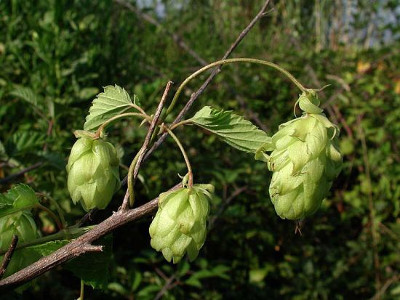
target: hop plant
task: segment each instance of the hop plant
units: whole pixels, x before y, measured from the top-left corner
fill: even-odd
[[[281,125],[278,132],[272,136],[271,145],[272,152],[268,159],[268,167],[273,174],[269,190],[271,199],[277,213],[281,218],[293,220],[302,219],[312,214],[317,210],[328,193],[334,179],[340,171],[342,162],[342,156],[338,148],[338,140],[339,129],[327,119],[318,106],[319,102],[314,91],[302,94],[298,100],[299,106],[304,112],[302,116]]]
[[[101,139],[94,139],[88,136],[82,135],[75,143],[71,151],[67,166],[68,178],[68,189],[74,203],[80,202],[83,208],[87,211],[94,208],[104,209],[111,200],[113,194],[119,187],[120,182],[119,177],[119,160],[115,149],[113,145]]]
[[[212,196],[214,189],[212,185],[199,185],[188,188],[184,187],[177,190],[160,194],[159,199],[159,207],[157,213],[150,226],[149,231],[151,238],[151,245],[156,251],[161,251],[168,262],[178,263],[186,252],[191,262],[197,257],[199,252],[205,241],[207,229],[206,228],[206,221],[209,210],[209,205],[208,201]]]
[[[6,251],[9,247],[11,243],[13,236],[17,235],[20,243],[30,241],[35,239],[39,237],[36,225],[32,217],[30,212],[26,211],[23,211],[8,215],[4,217],[0,218],[0,251]]]

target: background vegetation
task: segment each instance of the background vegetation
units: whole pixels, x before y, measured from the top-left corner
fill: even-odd
[[[330,84],[320,95],[328,116],[341,127],[341,146],[344,157],[344,168],[320,210],[303,222],[302,235],[295,234],[295,223],[277,218],[268,196],[269,174],[264,164],[227,146],[205,132],[192,127],[177,132],[188,149],[197,182],[214,183],[218,195],[213,201],[208,237],[199,257],[194,263],[182,262],[176,266],[169,264],[149,246],[148,219],[129,225],[113,233],[113,264],[108,265],[109,281],[102,290],[87,289],[88,298],[97,299],[265,299],[399,299],[400,295],[400,138],[400,70],[399,34],[400,7],[397,1],[340,0],[336,1],[274,0],[269,6],[272,10],[254,28],[234,53],[233,57],[252,57],[270,60],[285,67],[309,87],[318,88]],[[3,0],[0,4],[0,187],[2,193],[18,182],[23,182],[56,200],[67,213],[68,223],[74,224],[84,212],[72,204],[66,186],[66,158],[75,139],[72,132],[81,129],[91,101],[103,86],[116,83],[138,97],[147,111],[154,110],[167,80],[179,83],[204,63],[218,60],[260,8],[263,1],[220,0],[142,1],[37,0],[33,1]],[[292,118],[298,91],[291,83],[274,71],[253,65],[227,65],[199,100],[196,108],[209,104],[241,113],[270,134],[276,131],[279,124]],[[139,205],[153,198],[176,183],[185,166],[172,142],[168,140],[143,167],[138,185]],[[79,279],[67,270],[59,268],[42,276],[21,294],[9,293],[8,298],[41,299],[45,296],[54,299],[71,299],[79,296]],[[124,121],[110,130],[110,139],[118,146],[123,165],[128,165],[141,144],[145,132],[136,121]],[[56,226],[46,213],[37,211],[35,216],[43,235],[55,232]],[[120,190],[107,210],[96,213],[91,223],[96,224],[117,209],[124,195]],[[32,165],[41,166],[11,181],[3,179]],[[186,99],[202,82],[200,77],[186,92]],[[182,41],[191,49],[184,49]],[[143,14],[152,18],[153,24]]]

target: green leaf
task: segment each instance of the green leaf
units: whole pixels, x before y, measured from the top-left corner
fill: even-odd
[[[109,119],[122,113],[127,111],[131,108],[133,103],[128,94],[124,89],[116,85],[114,86],[107,86],[104,88],[104,92],[97,95],[96,99],[94,99],[92,105],[89,110],[89,115],[87,115],[85,124],[84,125],[84,130],[90,131],[91,130],[95,130],[102,124]]]
[[[263,131],[258,128],[249,121],[245,119],[241,116],[237,115],[230,111],[219,110],[208,106],[205,106],[194,115],[190,120],[195,124],[215,134],[225,142],[235,148],[245,152],[254,153],[269,139],[268,135]]]
[[[23,100],[27,102],[40,109],[41,109],[40,104],[39,98],[30,88],[19,86],[17,86],[14,90],[10,92],[10,94]]]
[[[1,212],[4,208],[8,207],[12,207],[13,201],[5,196],[4,194],[0,194],[0,208]]]
[[[54,240],[56,241],[45,242],[47,243],[31,246],[25,248],[28,249],[29,249],[34,252],[41,256],[45,256],[49,255],[63,246],[69,243],[69,241],[67,240]]]
[[[185,284],[195,287],[201,288],[202,286],[201,282],[198,279],[191,277],[185,281]]]
[[[34,190],[29,186],[25,184],[18,184],[8,191],[7,195],[7,199],[8,198],[13,200],[13,206],[14,208],[23,209],[29,209],[33,206],[39,203],[39,200],[36,195]]]
[[[27,185],[23,184],[17,184],[13,188],[9,190],[7,194],[0,194],[0,218],[20,211],[33,209],[31,208],[40,202],[36,195],[34,190]]]
[[[47,137],[46,135],[40,132],[28,131],[20,131],[13,134],[7,142],[6,145],[7,152],[10,156],[14,156],[23,154],[35,148],[43,147],[43,145]]]
[[[109,235],[98,241],[100,245],[104,245],[103,251],[98,253],[89,253],[79,257],[66,264],[65,268],[75,273],[73,274],[83,280],[86,285],[90,285],[94,288],[106,288],[108,284],[109,276],[109,267],[111,263],[112,255],[112,235]]]

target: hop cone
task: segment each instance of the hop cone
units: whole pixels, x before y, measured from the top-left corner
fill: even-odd
[[[68,189],[74,203],[81,202],[82,206],[86,211],[95,208],[104,209],[111,200],[113,194],[119,187],[119,160],[115,149],[113,145],[101,139],[93,139],[86,136],[82,136],[77,140],[72,148],[67,166],[68,178]]]
[[[17,235],[19,239],[19,243],[26,242],[33,240],[39,237],[36,225],[29,211],[24,211],[16,213],[0,218],[0,251],[6,251],[9,247],[12,241],[13,235]]]
[[[278,132],[272,138],[272,146],[273,150],[268,161],[268,167],[273,173],[269,190],[272,202],[278,215],[282,218],[294,220],[302,219],[314,213],[320,206],[327,194],[332,184],[333,179],[339,174],[342,162],[342,157],[338,149],[337,137],[339,129],[329,121],[318,107],[319,103],[314,94],[303,94],[299,99],[299,106],[304,112],[303,116],[281,125]]]
[[[151,238],[151,246],[158,251],[162,251],[163,255],[167,261],[173,260],[173,263],[178,263],[186,253],[191,261],[196,258],[205,241],[207,229],[206,228],[206,221],[209,209],[209,205],[208,201],[214,189],[212,185],[195,185],[191,188],[181,188],[177,190],[160,194],[158,211],[150,226],[149,231]]]

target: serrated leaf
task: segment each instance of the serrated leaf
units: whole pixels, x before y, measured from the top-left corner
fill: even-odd
[[[85,124],[84,125],[84,130],[90,131],[91,130],[95,130],[103,123],[109,119],[117,115],[127,111],[131,108],[133,103],[128,93],[122,88],[116,85],[114,86],[106,86],[103,92],[97,95],[96,99],[94,99],[92,105],[89,110],[89,115],[87,115]]]
[[[14,90],[10,92],[10,94],[23,100],[27,102],[40,109],[41,109],[40,104],[39,98],[30,88],[18,86]]]
[[[7,142],[6,145],[7,152],[10,156],[14,156],[23,154],[37,147],[42,147],[47,137],[46,135],[40,132],[28,131],[23,131],[21,132],[17,132],[13,134]]]
[[[5,194],[0,194],[0,218],[20,211],[33,209],[31,208],[40,202],[36,195],[34,190],[27,185],[23,184],[16,185]]]
[[[29,186],[25,184],[18,184],[8,191],[7,195],[7,199],[8,198],[13,200],[13,207],[21,210],[24,209],[29,209],[33,207],[35,205],[39,203],[39,200],[36,195],[34,190]]]
[[[12,205],[13,201],[5,196],[4,194],[0,194],[0,211],[1,213],[2,209],[8,208],[13,206]]]
[[[267,134],[258,128],[249,121],[239,115],[234,114],[232,111],[226,111],[217,109],[207,106],[205,106],[194,115],[190,120],[195,124],[215,134],[222,140],[237,149],[246,152],[255,153],[269,138]]]
[[[109,275],[109,267],[111,263],[112,255],[112,235],[109,235],[99,240],[99,244],[104,246],[103,250],[102,252],[90,253],[86,254],[75,259],[65,265],[66,269],[67,269],[73,272],[75,276],[79,277],[86,285],[90,285],[94,288],[106,288],[108,283]]]

